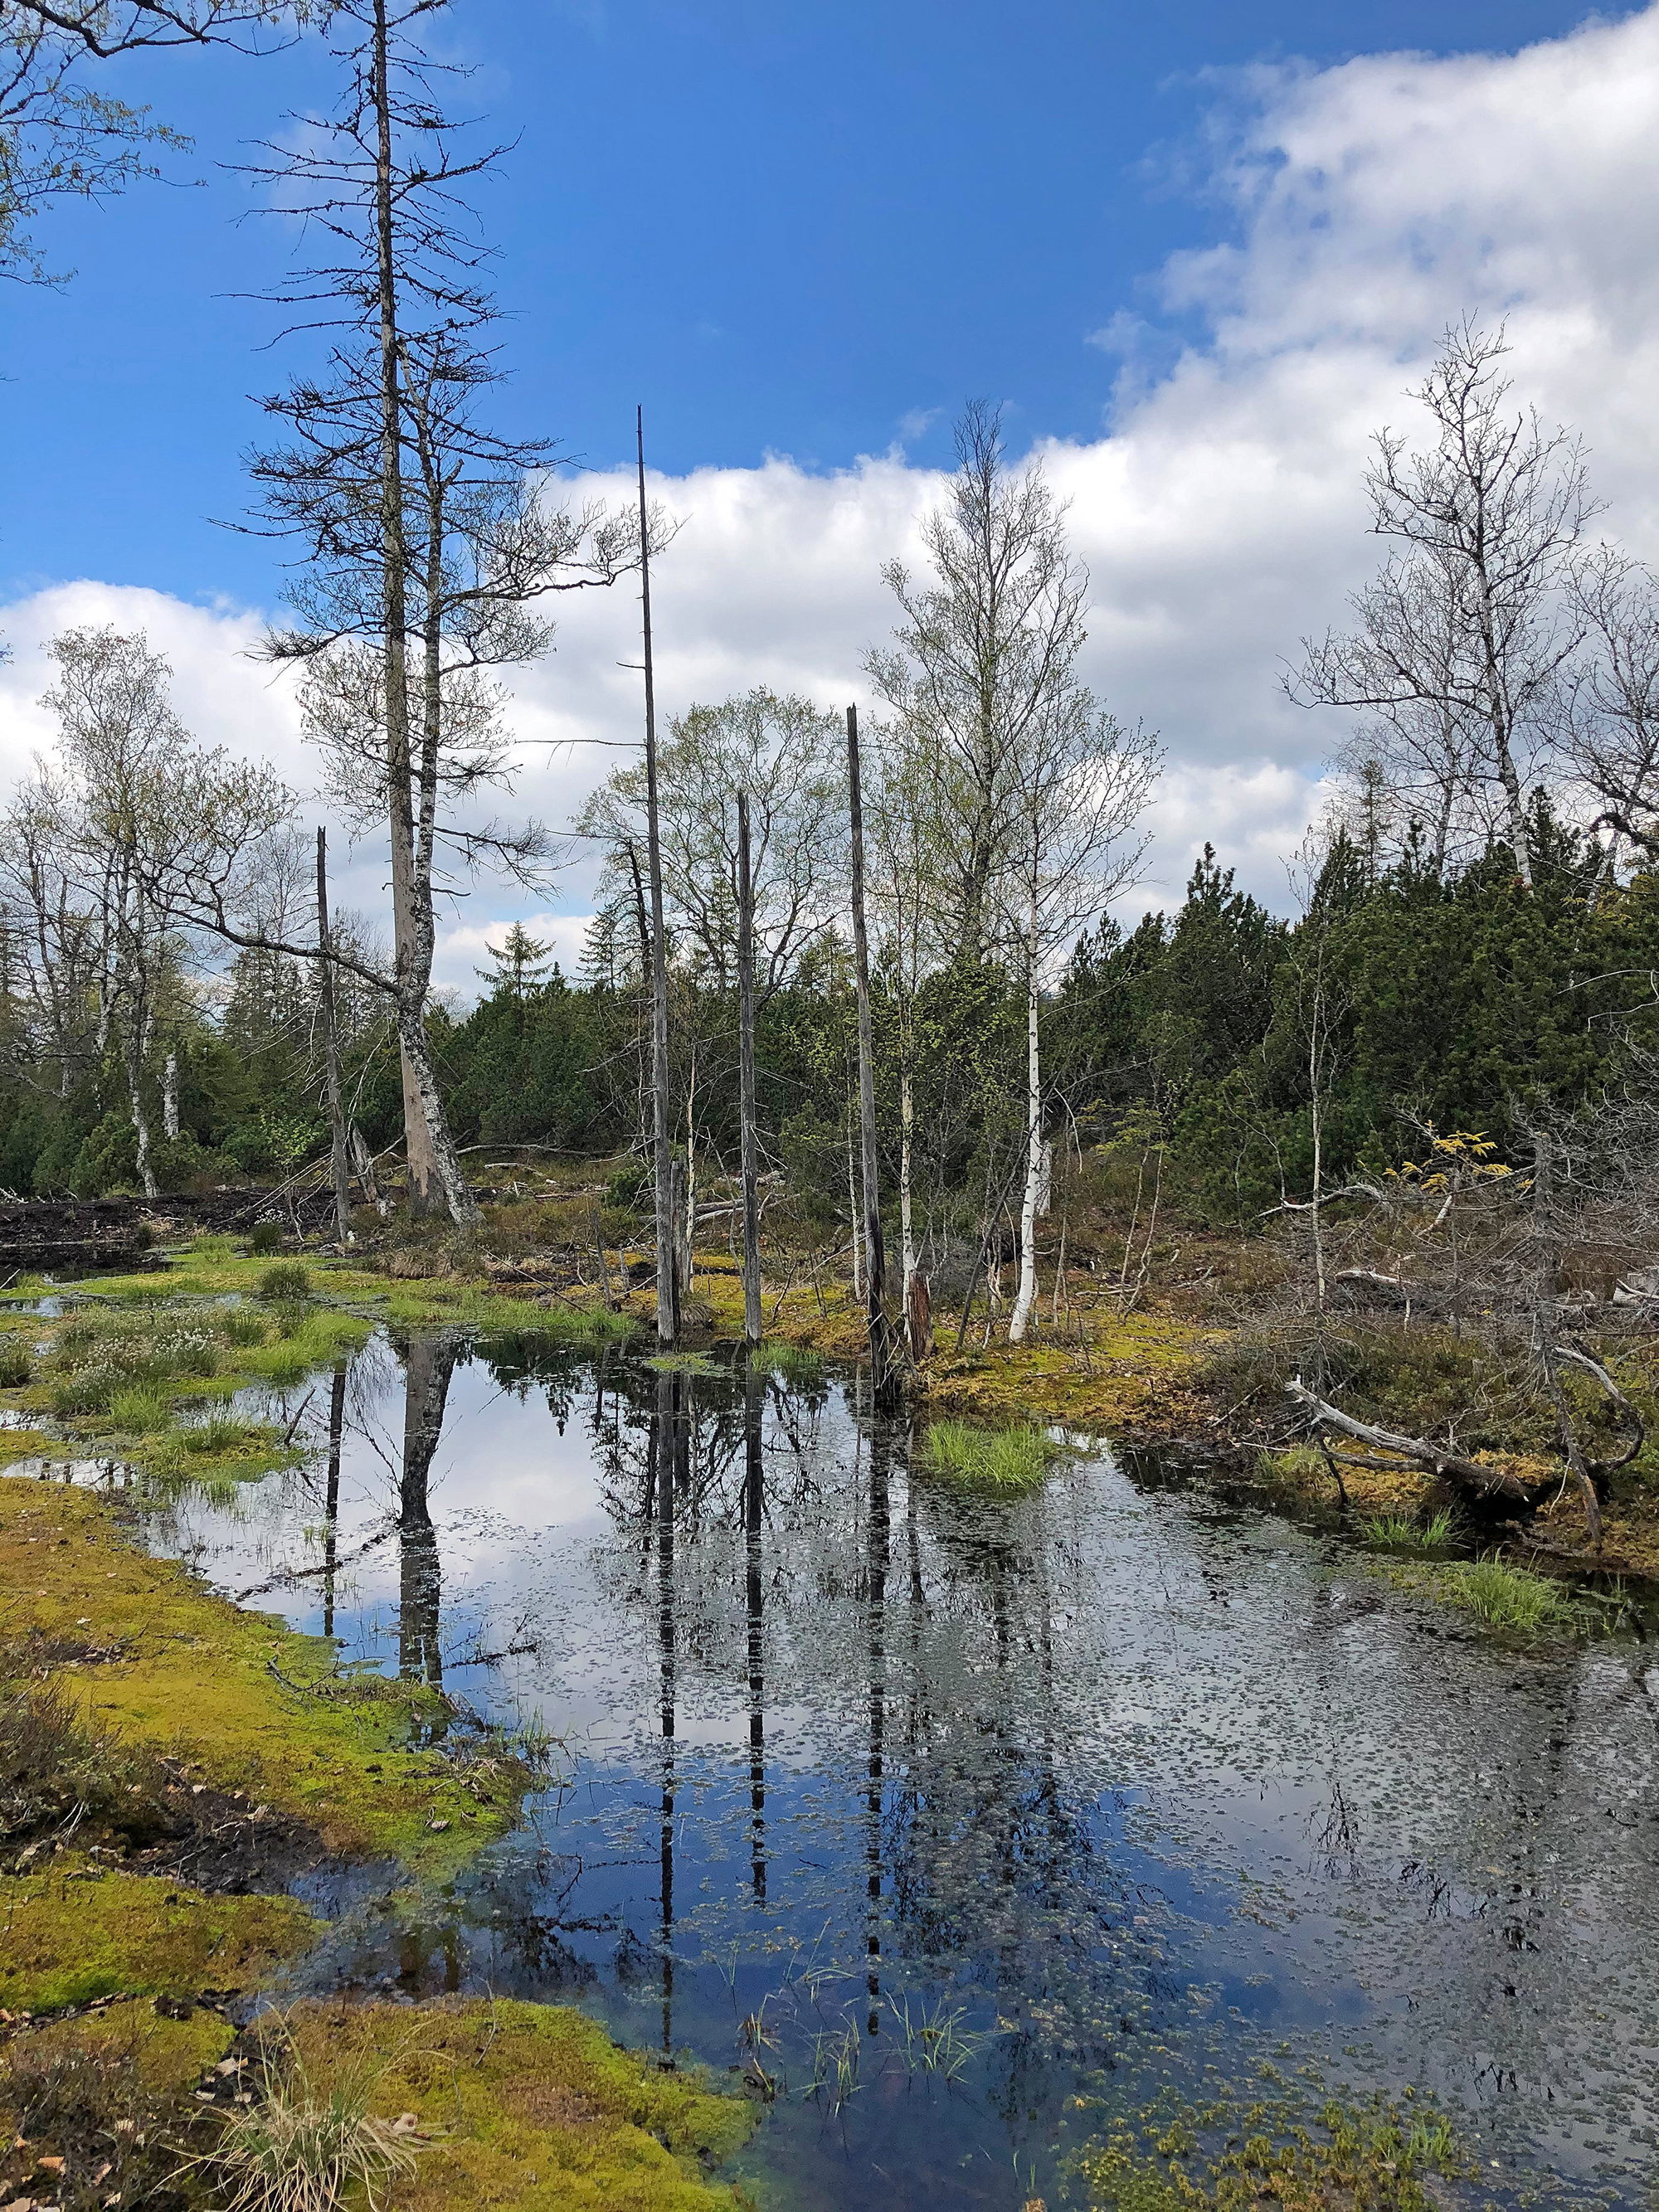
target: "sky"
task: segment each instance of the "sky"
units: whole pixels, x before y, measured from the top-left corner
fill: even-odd
[[[1410,393],[1447,322],[1467,313],[1508,325],[1516,399],[1583,430],[1611,535],[1659,557],[1659,271],[1649,246],[1658,214],[1659,8],[1598,13],[1536,0],[1140,6],[1066,0],[1022,11],[979,0],[855,0],[764,8],[753,0],[454,0],[435,37],[468,76],[452,96],[511,148],[478,200],[506,322],[499,427],[560,441],[574,498],[623,496],[635,403],[644,404],[656,493],[684,525],[653,582],[661,698],[668,712],[763,681],[836,706],[866,696],[862,656],[890,625],[881,564],[917,554],[917,523],[940,495],[953,416],[969,396],[1000,403],[1012,447],[1048,470],[1092,580],[1085,675],[1119,716],[1159,730],[1169,757],[1144,875],[1127,905],[1170,904],[1204,842],[1275,906],[1341,724],[1289,703],[1281,675],[1376,564],[1360,488],[1369,434],[1382,422],[1415,428]],[[117,66],[107,84],[191,134],[162,181],[46,217],[39,239],[63,286],[0,290],[0,786],[52,742],[42,644],[71,622],[140,626],[173,663],[179,708],[199,737],[276,761],[323,817],[290,696],[250,653],[283,592],[282,549],[248,532],[242,454],[259,428],[258,404],[304,357],[260,295],[281,287],[301,242],[246,166],[331,98],[338,71],[317,40],[270,57],[165,55]],[[635,599],[627,586],[565,605],[554,653],[513,678],[523,803],[557,824],[640,729]],[[437,973],[464,994],[508,919],[524,917],[573,964],[592,889],[580,864],[527,915],[524,893],[483,880],[447,917]],[[345,896],[369,915],[383,903],[384,860],[371,844],[343,856]]]

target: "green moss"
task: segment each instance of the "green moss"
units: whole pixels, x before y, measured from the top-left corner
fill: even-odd
[[[325,2089],[331,2072],[377,2069],[379,2107],[390,2115],[408,2109],[442,2140],[398,2191],[401,2212],[445,2212],[461,2205],[523,2208],[523,2212],[735,2212],[733,2191],[705,2178],[705,2171],[731,2157],[752,2131],[755,2113],[746,2100],[713,2091],[702,2079],[619,2051],[596,2024],[573,2010],[501,2000],[443,2003],[416,2012],[389,2006],[301,2005],[288,2023],[310,2081]]]
[[[194,2006],[182,2017],[158,2011],[152,1998],[116,2001],[94,2011],[37,2024],[0,2054],[0,2111],[5,2110],[9,2061],[26,2052],[39,2063],[85,2055],[105,2065],[129,2061],[141,2088],[161,2094],[185,2092],[227,2054],[235,2039],[236,2028],[220,2012]]]
[[[190,1996],[207,1986],[229,1990],[253,1987],[276,1961],[310,1947],[319,1926],[298,1901],[286,1897],[209,1897],[167,1878],[101,1870],[78,1856],[63,1852],[41,1873],[0,1877],[0,2006],[13,2011],[48,2011],[115,1994]]]
[[[247,1793],[317,1827],[330,1850],[353,1856],[393,1855],[417,1873],[447,1874],[509,1824],[526,1776],[508,1760],[460,1776],[438,1756],[407,1748],[412,1725],[443,1717],[441,1703],[419,1686],[342,1674],[330,1642],[298,1634],[276,1618],[241,1610],[210,1591],[179,1564],[149,1558],[123,1539],[110,1501],[81,1488],[0,1476],[0,1603],[11,1633],[62,1637],[123,1654],[118,1662],[60,1668],[53,1679],[78,1697],[94,1730],[125,1734],[188,1758],[219,1786]]]

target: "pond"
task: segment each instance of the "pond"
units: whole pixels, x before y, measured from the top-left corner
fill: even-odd
[[[557,1781],[449,1892],[418,1905],[374,1875],[321,1894],[335,1924],[306,1982],[422,1996],[459,1988],[580,2003],[629,2044],[737,2069],[773,2101],[738,2170],[763,2202],[805,2207],[1001,2208],[1066,2201],[1066,2160],[1112,2118],[1164,2100],[1431,2095],[1452,2113],[1485,2179],[1459,2202],[1644,2203],[1652,2160],[1659,1987],[1655,1765],[1658,1680],[1636,1635],[1517,1645],[1398,1592],[1344,1541],[1093,1449],[1010,1500],[912,1477],[907,1425],[873,1417],[858,1377],[658,1372],[633,1354],[382,1336],[311,1386],[312,1462],[214,1500],[186,1492],[148,1510],[150,1538],[244,1601],[340,1639],[349,1657],[428,1680],[510,1725],[540,1723],[562,1739]]]

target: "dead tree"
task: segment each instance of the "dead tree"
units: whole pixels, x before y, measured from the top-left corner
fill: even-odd
[[[738,831],[738,951],[740,1040],[739,1065],[740,1160],[743,1195],[744,1335],[750,1347],[759,1344],[763,1331],[758,1208],[752,873],[750,860],[749,796],[745,790],[737,794]]]
[[[885,1267],[880,1214],[868,951],[865,907],[863,825],[856,707],[847,708],[849,791],[851,891],[859,1036],[859,1096],[861,1146],[868,1334],[873,1384],[878,1403],[890,1396],[896,1382],[896,1347],[885,1304]]]

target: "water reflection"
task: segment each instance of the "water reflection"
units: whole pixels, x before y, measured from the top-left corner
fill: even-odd
[[[1409,1607],[1331,1540],[1186,1491],[1152,1492],[1105,1461],[1067,1469],[1036,1496],[1002,1504],[909,1480],[909,1432],[836,1381],[799,1390],[739,1367],[726,1379],[653,1372],[611,1352],[593,1363],[535,1338],[480,1348],[422,1338],[373,1346],[317,1398],[314,1465],[251,1487],[231,1509],[184,1498],[155,1522],[155,1538],[384,1668],[570,1731],[572,1778],[447,1897],[347,1921],[325,1970],[363,1984],[580,1996],[632,2042],[752,2067],[787,2083],[752,2155],[807,2204],[1018,2205],[1100,2116],[1075,2098],[1132,2107],[1170,2079],[1204,2094],[1316,2063],[1358,2090],[1421,2084],[1462,2106],[1500,2197],[1528,2169],[1555,2176],[1553,2202],[1599,2185],[1632,2203],[1649,2149],[1648,2086],[1659,2027],[1659,1887],[1654,1884],[1654,1708],[1636,1644],[1515,1651]],[[919,2063],[914,2023],[927,2012],[973,2055],[949,2081]],[[802,2097],[832,2042],[860,2048],[855,2094]]]

